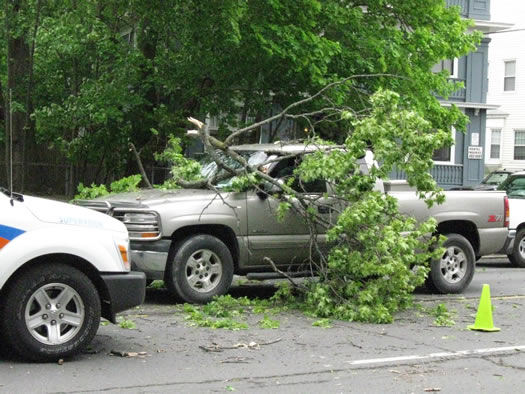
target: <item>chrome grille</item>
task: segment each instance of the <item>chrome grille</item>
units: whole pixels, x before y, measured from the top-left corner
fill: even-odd
[[[141,209],[119,208],[114,208],[108,201],[76,200],[74,204],[100,212],[112,216],[116,219],[124,223],[128,231],[130,240],[153,241],[157,240],[161,238],[161,231],[160,218],[157,212]]]

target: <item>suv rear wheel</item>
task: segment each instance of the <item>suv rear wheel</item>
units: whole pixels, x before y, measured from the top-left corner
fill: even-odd
[[[474,275],[476,258],[475,253],[469,241],[461,235],[457,234],[446,234],[447,239],[443,244],[445,250],[440,259],[433,260],[431,263],[431,269],[426,281],[426,285],[431,291],[442,294],[451,293],[460,293],[469,285]]]

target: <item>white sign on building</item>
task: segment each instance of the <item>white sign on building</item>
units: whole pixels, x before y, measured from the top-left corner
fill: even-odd
[[[468,149],[468,159],[479,160],[481,160],[483,157],[483,147],[479,146],[469,146]]]

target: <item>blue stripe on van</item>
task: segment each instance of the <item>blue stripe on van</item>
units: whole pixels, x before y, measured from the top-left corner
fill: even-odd
[[[26,231],[22,230],[12,227],[3,225],[0,224],[0,237],[10,241],[17,237],[25,232]]]

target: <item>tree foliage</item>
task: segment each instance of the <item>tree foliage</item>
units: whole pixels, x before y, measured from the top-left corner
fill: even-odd
[[[413,290],[422,285],[428,272],[428,261],[439,256],[438,239],[427,236],[436,232],[436,222],[432,219],[418,225],[413,218],[399,215],[396,198],[373,189],[377,179],[386,179],[394,165],[406,172],[408,182],[416,186],[422,198],[426,198],[429,205],[436,201],[443,201],[443,196],[428,173],[433,163],[431,159],[433,150],[442,145],[447,136],[446,132],[433,132],[430,124],[416,111],[400,107],[400,96],[392,92],[379,90],[371,99],[371,113],[364,118],[354,120],[352,133],[345,140],[345,149],[314,153],[305,157],[296,174],[304,183],[322,178],[333,182],[335,191],[331,197],[345,202],[336,224],[328,230],[328,238],[333,244],[330,251],[317,268],[321,273],[321,280],[312,282],[307,287],[305,298],[305,307],[317,316],[362,321],[386,323],[391,321],[394,313],[411,305]],[[382,165],[371,168],[370,174],[362,174],[356,166],[357,159],[364,154],[365,143],[374,148],[375,158]]]
[[[445,7],[444,1],[368,0],[290,0],[254,1],[226,0],[219,2],[196,0],[134,0],[109,2],[98,0],[18,0],[18,12],[13,14],[10,0],[5,0],[0,15],[8,28],[2,33],[5,41],[18,39],[29,49],[34,42],[34,56],[29,64],[34,80],[23,79],[12,82],[24,95],[14,101],[22,114],[36,123],[18,125],[15,133],[22,134],[24,127],[34,129],[38,143],[63,153],[79,170],[80,178],[87,163],[97,163],[99,179],[108,180],[137,171],[127,146],[130,142],[137,146],[146,165],[154,162],[154,153],[162,150],[170,134],[183,138],[187,115],[203,119],[208,115],[219,117],[222,135],[227,136],[231,129],[261,120],[327,85],[350,75],[363,75],[351,84],[343,85],[309,105],[312,112],[324,107],[345,107],[361,113],[369,108],[369,96],[380,87],[399,93],[403,104],[421,110],[434,127],[445,129],[455,122],[460,128],[466,121],[455,111],[439,111],[439,104],[430,92],[446,97],[455,88],[443,75],[428,72],[438,60],[460,56],[474,49],[479,36],[464,33],[469,22],[460,18],[457,9]],[[297,117],[295,123],[324,137],[342,142],[349,123],[340,124],[320,114],[309,118]],[[6,102],[6,52],[0,59],[4,109]],[[19,63],[28,62],[31,51],[19,52]],[[276,138],[276,123],[269,125],[271,137]]]
[[[288,296],[300,301],[301,308],[319,317],[384,323],[392,321],[394,313],[411,305],[413,289],[423,284],[429,269],[428,262],[440,255],[439,239],[428,235],[437,232],[434,218],[422,223],[398,213],[397,199],[375,188],[376,182],[381,182],[395,166],[407,174],[407,180],[430,205],[445,198],[428,172],[432,166],[432,152],[443,144],[448,137],[448,132],[433,129],[431,123],[425,120],[419,111],[404,107],[398,94],[390,91],[379,90],[370,99],[370,110],[366,115],[356,116],[350,112],[341,112],[342,122],[350,121],[351,125],[343,145],[330,145],[317,139],[304,142],[318,148],[309,154],[303,152],[292,178],[285,182],[266,173],[261,169],[276,159],[271,156],[268,162],[254,166],[236,153],[235,148],[201,132],[202,141],[228,175],[236,174],[237,181],[230,184],[240,192],[248,187],[261,188],[261,182],[271,182],[274,186],[271,197],[281,199],[279,214],[284,218],[287,214],[300,215],[309,225],[311,233],[311,256],[307,266],[320,280],[307,281],[305,286],[294,283],[294,292]],[[332,186],[323,196],[301,192],[300,185],[318,180],[329,182]],[[358,161],[370,146],[374,148],[379,166],[372,166],[369,171],[363,171]],[[315,236],[326,232],[331,249],[326,252]],[[189,184],[211,186],[217,179],[196,180]],[[328,221],[321,213],[331,210],[337,217],[336,222]],[[192,168],[189,163],[176,164],[179,176],[185,172],[180,165]],[[179,184],[189,186],[183,178],[179,178]],[[215,150],[222,151],[221,155],[215,154]],[[233,159],[238,165],[230,164]]]

